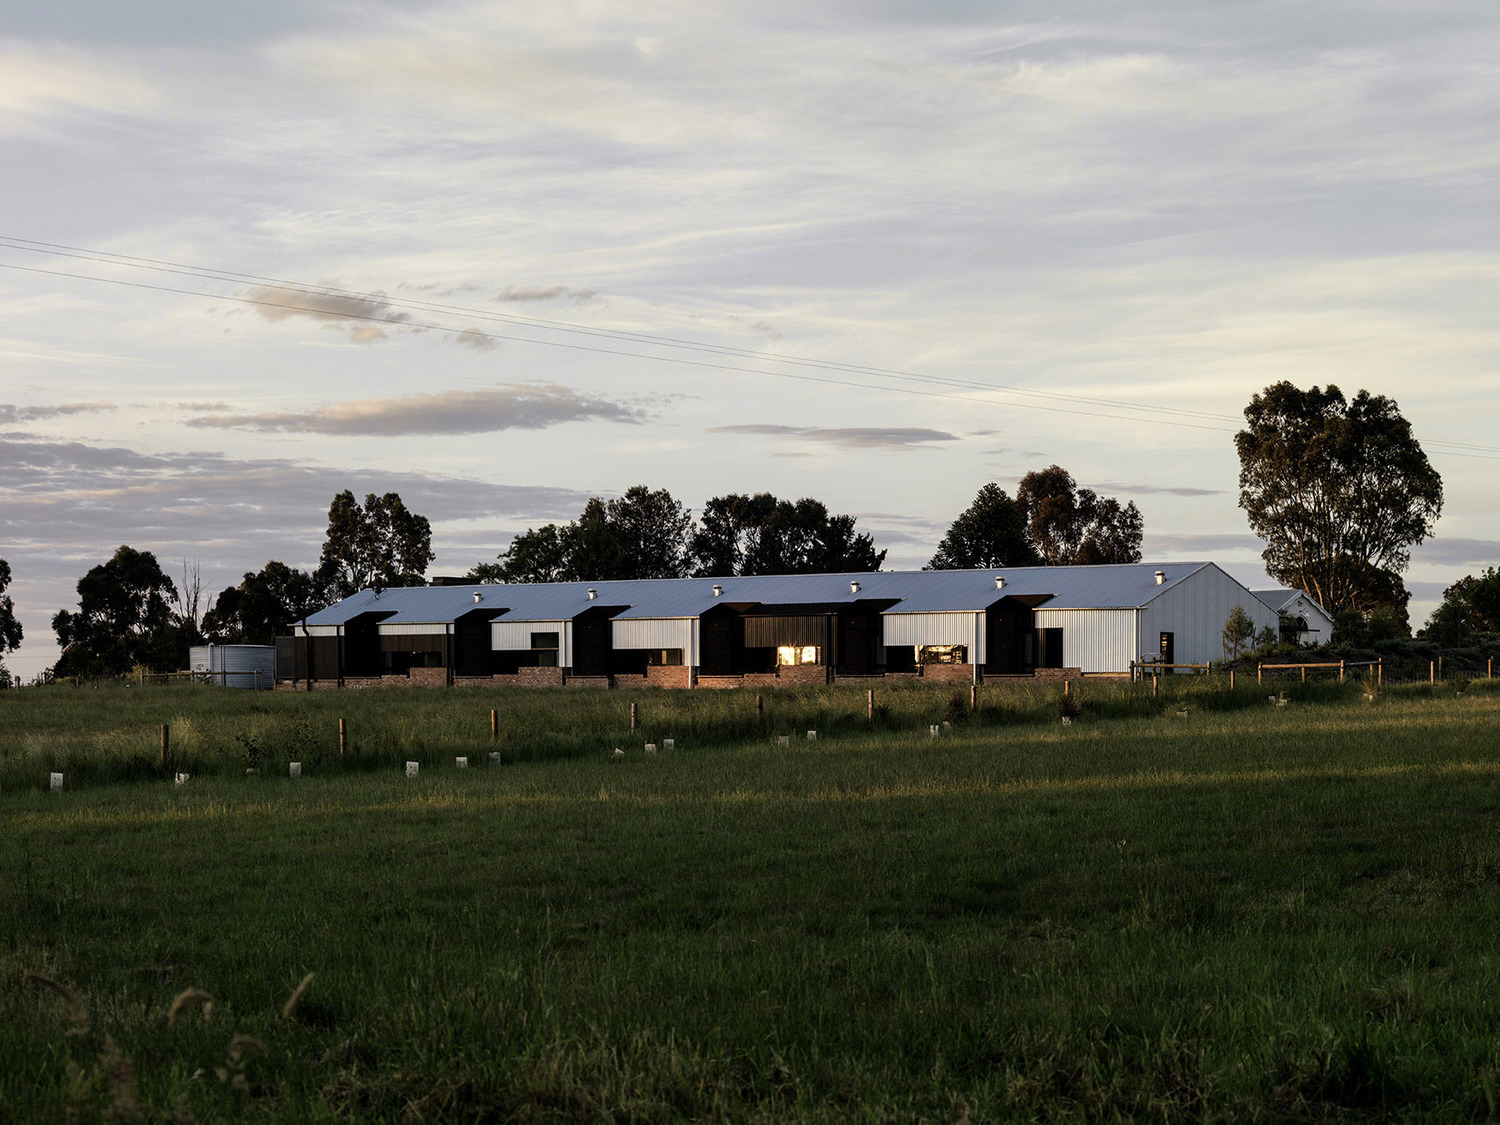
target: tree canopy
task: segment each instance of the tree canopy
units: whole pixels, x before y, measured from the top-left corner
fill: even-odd
[[[973,503],[955,519],[941,541],[927,568],[932,570],[990,568],[1039,565],[1040,560],[1029,538],[1024,509],[996,484],[991,482],[981,487]]]
[[[1424,632],[1426,638],[1444,645],[1462,645],[1500,636],[1500,570],[1492,566],[1477,575],[1468,575],[1444,590],[1442,601],[1430,617]]]
[[[519,534],[495,564],[476,565],[467,576],[476,581],[529,582],[668,578],[698,575],[781,574],[876,570],[886,554],[875,550],[870,536],[857,532],[853,516],[830,514],[822,502],[806,498],[794,502],[778,499],[769,493],[715,497],[706,504],[700,523],[666,491],[635,485],[618,499],[590,498],[578,519],[567,524],[548,524]]]
[[[173,671],[185,665],[187,642],[172,607],[178,593],[152,553],[121,546],[110,560],[92,568],[78,581],[79,611],[59,610],[51,623],[63,652],[54,669],[57,676],[103,676],[124,674],[137,664],[156,671]]]
[[[682,577],[689,572],[689,552],[693,522],[690,513],[666,491],[635,484],[617,499],[590,498],[577,519],[567,524],[548,524],[519,534],[495,564],[480,564],[468,576],[480,581],[517,582],[543,582]]]
[[[315,578],[330,600],[347,597],[361,590],[423,585],[425,570],[435,557],[431,549],[431,528],[427,519],[408,510],[397,493],[367,494],[362,507],[347,489],[335,496],[329,508],[327,532]]]
[[[1139,562],[1143,520],[1133,501],[1123,506],[1116,499],[1100,497],[1090,489],[1078,489],[1072,475],[1058,465],[1022,476],[1014,499],[993,482],[982,486],[973,503],[955,519],[926,568],[947,569],[1047,565],[1074,565]]]
[[[272,559],[258,572],[246,572],[237,586],[227,588],[219,594],[201,620],[204,638],[216,643],[271,644],[292,623],[322,607],[324,600],[312,575]]]
[[[1442,508],[1442,482],[1393,400],[1361,390],[1349,401],[1336,386],[1303,390],[1284,380],[1255,395],[1244,411],[1248,427],[1235,435],[1240,464],[1240,500],[1253,531],[1268,542],[1263,554],[1268,573],[1277,581],[1307,592],[1332,614],[1349,609],[1366,615],[1386,606],[1404,620],[1407,595],[1400,578],[1408,563],[1410,548],[1429,536]]]
[[[23,628],[15,613],[13,599],[5,593],[11,581],[11,570],[7,561],[0,558],[0,657],[18,648],[23,638]],[[10,683],[10,674],[0,658],[0,687]]]
[[[1045,566],[1082,565],[1140,562],[1143,519],[1133,501],[1123,506],[1114,498],[1099,497],[1092,489],[1078,489],[1071,474],[1055,464],[1043,470],[1028,472],[1019,482],[1015,499],[1025,513],[1027,530],[1032,546]]]
[[[856,572],[878,571],[887,552],[875,550],[871,536],[855,531],[855,518],[848,515],[831,515],[823,503],[807,497],[794,502],[780,499],[768,492],[753,495],[733,494],[713,498],[705,505],[700,525],[692,541],[692,553],[699,576],[721,576]]]

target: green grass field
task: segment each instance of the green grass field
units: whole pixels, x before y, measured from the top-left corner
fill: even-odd
[[[678,702],[641,692],[642,729],[630,741],[626,693],[556,692],[535,703],[503,697],[505,766],[485,767],[493,693],[388,693],[356,705],[355,694],[261,698],[250,693],[0,692],[0,1119],[460,1121],[1326,1119],[1471,1120],[1495,1115],[1500,1071],[1500,691],[1312,692],[1283,709],[1207,694],[1152,701],[1090,687],[1074,725],[1057,723],[1055,697],[986,695],[982,712],[928,737],[952,703],[947,694],[889,700],[871,730],[862,693],[767,697],[763,720],[742,695]],[[196,775],[183,787],[154,777],[159,722]],[[262,745],[263,776],[245,777],[239,733]],[[348,710],[352,749],[338,760],[335,719]],[[71,771],[63,793],[47,793],[41,767]],[[814,726],[821,737],[780,747],[774,735]],[[288,753],[309,756],[307,777],[285,777]],[[666,736],[677,748],[647,757],[639,743]],[[419,778],[403,777],[400,758],[422,761]]]

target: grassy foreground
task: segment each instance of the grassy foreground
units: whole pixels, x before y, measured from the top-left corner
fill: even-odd
[[[0,1118],[19,1120],[844,1120],[1486,1118],[1500,1093],[1500,693],[1161,714],[1107,722],[959,726],[942,739],[893,731],[707,745],[679,733],[674,752],[524,761],[460,772],[434,746],[416,780],[386,767],[309,777],[214,775],[47,793],[34,784],[0,794]]]

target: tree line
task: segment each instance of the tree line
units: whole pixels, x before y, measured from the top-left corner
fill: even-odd
[[[1308,593],[1344,624],[1410,635],[1403,574],[1412,548],[1430,535],[1443,505],[1442,481],[1392,400],[1361,390],[1350,400],[1334,385],[1303,390],[1284,380],[1255,395],[1245,409],[1246,425],[1234,438],[1240,463],[1239,500],[1253,531],[1267,542],[1262,557],[1273,580]],[[318,567],[307,573],[274,559],[203,604],[196,568],[184,565],[181,585],[169,578],[153,555],[125,546],[79,579],[79,609],[58,611],[51,622],[63,653],[53,671],[59,676],[115,675],[135,667],[182,668],[190,645],[204,642],[268,644],[291,623],[360,589],[421,585],[433,556],[429,520],[408,510],[397,493],[369,494],[362,503],[348,490],[334,496]],[[667,491],[636,484],[614,499],[590,498],[576,520],[526,529],[493,562],[479,563],[464,577],[473,582],[531,582],[875,571],[887,557],[849,515],[831,513],[821,501],[737,493],[711,498],[697,518]],[[1023,475],[1012,497],[994,481],[981,486],[971,504],[953,520],[925,568],[938,569],[1138,562],[1144,526],[1138,507],[1078,486],[1069,472],[1054,465]],[[1500,635],[1500,576],[1492,566],[1449,587],[1423,633],[1443,645]],[[0,657],[18,648],[23,634],[7,590],[11,568],[0,559]],[[0,685],[10,679],[0,662]]]

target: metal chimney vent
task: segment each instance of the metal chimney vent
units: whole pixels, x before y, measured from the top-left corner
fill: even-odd
[[[597,597],[597,591],[594,587],[587,590],[587,596],[589,600],[595,600]]]
[[[474,591],[473,596],[473,601],[477,604],[483,600],[483,596],[482,592],[478,591]]]
[[[713,587],[713,592],[715,597],[721,596],[723,592],[723,587],[719,584],[715,584]]]
[[[995,578],[995,588],[998,590],[1003,589],[1006,583],[1006,578],[1002,575],[997,575]]]
[[[1165,573],[1161,570],[1157,570],[1154,575],[1155,579],[1155,584],[1160,585],[1164,583],[1165,579]]]
[[[858,593],[861,587],[859,581],[855,580],[850,580],[850,589],[851,593]]]

